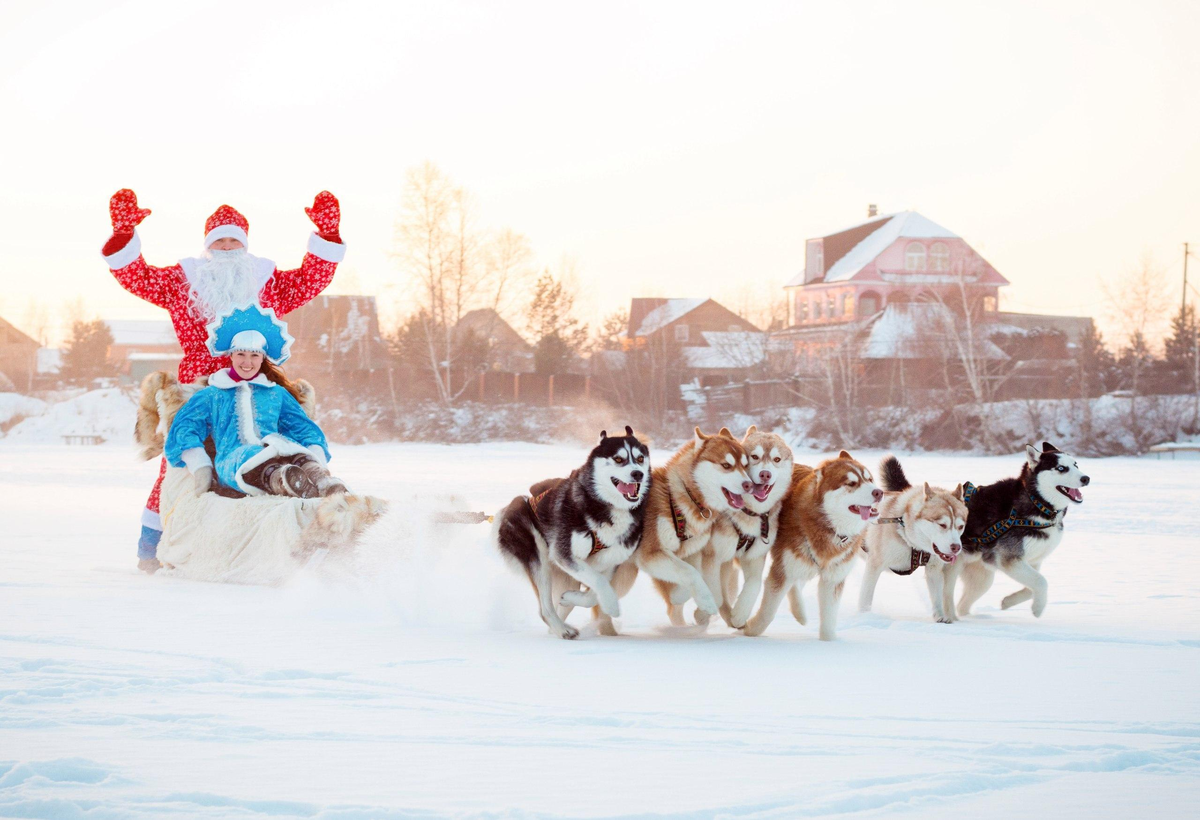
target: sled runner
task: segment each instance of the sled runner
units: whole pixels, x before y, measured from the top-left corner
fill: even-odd
[[[164,533],[158,547],[158,559],[177,576],[206,581],[257,584],[281,584],[307,563],[323,560],[326,549],[329,555],[350,552],[363,534],[386,509],[386,502],[375,497],[341,493],[320,498],[297,498],[268,495],[241,497],[234,491],[196,493],[194,477],[184,468],[167,467],[164,476],[160,507]],[[190,396],[207,385],[207,377],[185,386],[161,370],[146,377],[142,382],[135,436],[143,460],[160,456],[171,421]],[[302,409],[311,416],[314,410],[315,392],[310,384],[300,379]]]

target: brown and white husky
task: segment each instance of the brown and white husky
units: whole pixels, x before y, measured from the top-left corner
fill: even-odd
[[[754,486],[741,511],[729,516],[739,536],[734,559],[722,564],[723,601],[720,606],[721,615],[728,625],[739,629],[745,626],[761,591],[766,558],[778,535],[783,501],[791,486],[793,470],[793,453],[782,437],[771,432],[760,432],[753,424],[743,437],[742,444],[749,458],[749,470]],[[738,590],[738,569],[743,577],[742,588]]]
[[[866,568],[860,589],[859,611],[870,611],[876,584],[883,571],[889,570],[898,575],[910,575],[919,567],[924,567],[934,618],[938,623],[950,623],[956,620],[953,603],[953,584],[946,584],[947,576],[963,548],[962,537],[967,518],[967,508],[963,500],[963,487],[960,483],[953,491],[932,487],[927,483],[917,488],[910,484],[896,458],[888,455],[880,464],[880,476],[884,486],[896,490],[886,492],[878,505],[880,519],[867,529],[864,545]]]
[[[861,547],[863,532],[870,519],[879,515],[874,505],[884,494],[876,487],[868,469],[844,450],[835,458],[826,460],[815,469],[801,465],[794,466],[791,489],[782,504],[778,535],[770,551],[772,561],[759,610],[745,626],[745,635],[761,635],[773,620],[784,597],[788,595],[793,615],[802,624],[806,622],[800,595],[803,584],[817,576],[820,619],[819,638],[832,641],[836,636],[837,607],[855,556]]]
[[[683,625],[682,606],[690,598],[695,599],[697,623],[704,624],[719,611],[722,595],[721,573],[722,555],[732,557],[739,537],[730,517],[741,512],[753,487],[748,453],[725,427],[711,437],[696,427],[694,439],[686,444],[663,466],[653,470],[642,542],[635,556],[638,567],[652,577],[668,605],[668,613],[673,625]]]

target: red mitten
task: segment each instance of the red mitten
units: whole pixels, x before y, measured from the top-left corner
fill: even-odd
[[[317,226],[319,234],[329,237],[337,237],[339,233],[340,219],[340,207],[337,198],[328,191],[323,191],[315,197],[312,208],[305,208],[305,212],[313,223]]]
[[[136,226],[150,214],[151,210],[138,208],[136,194],[130,189],[121,189],[110,198],[110,215],[114,234],[131,234]]]

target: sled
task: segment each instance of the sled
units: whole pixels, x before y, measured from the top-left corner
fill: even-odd
[[[285,582],[306,565],[315,565],[327,555],[345,555],[353,551],[364,532],[386,511],[387,503],[379,498],[348,493],[310,499],[274,496],[232,497],[212,491],[196,495],[194,477],[185,469],[167,466],[160,496],[160,514],[163,530],[156,555],[172,576],[215,582],[276,585]],[[171,421],[190,395],[207,385],[206,377],[186,386],[162,371],[149,374],[142,382],[135,436],[143,461],[160,456]],[[301,406],[311,418],[315,410],[315,391],[307,381],[296,380],[302,394]]]

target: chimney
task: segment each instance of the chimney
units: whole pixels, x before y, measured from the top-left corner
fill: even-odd
[[[868,204],[868,219],[873,218],[877,216],[878,212],[877,205],[875,204]]]

